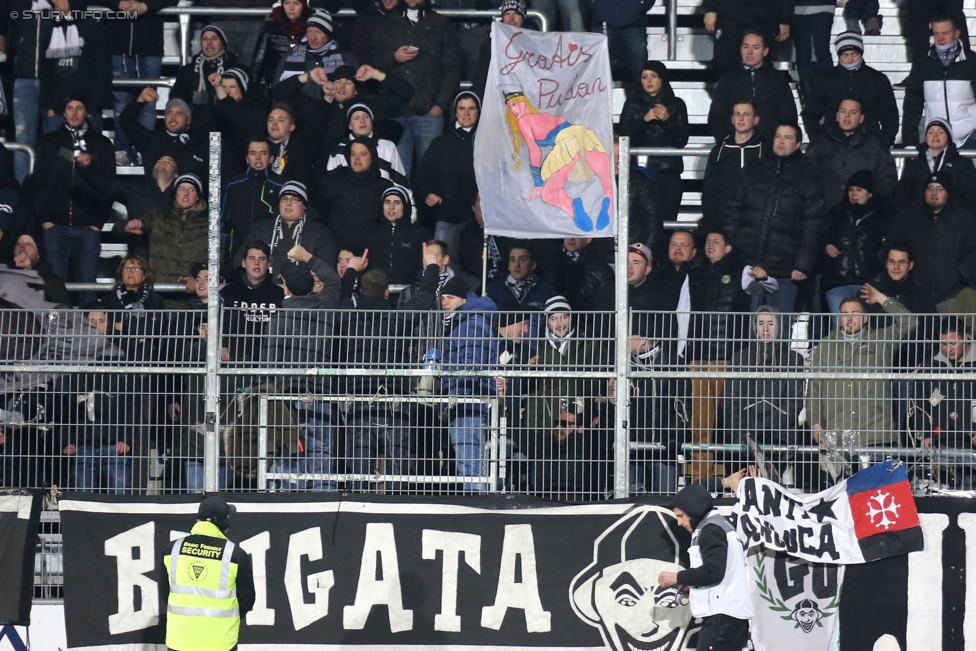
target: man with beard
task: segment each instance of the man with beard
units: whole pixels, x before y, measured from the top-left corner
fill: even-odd
[[[150,176],[156,162],[160,157],[168,155],[176,161],[179,170],[183,173],[193,173],[201,175],[207,172],[208,160],[208,144],[206,139],[198,139],[190,127],[193,115],[190,105],[181,99],[173,98],[167,102],[163,122],[151,130],[137,121],[141,111],[147,103],[154,106],[160,97],[154,88],[147,87],[142,90],[139,96],[122,111],[118,118],[118,122],[142,157],[145,176]]]

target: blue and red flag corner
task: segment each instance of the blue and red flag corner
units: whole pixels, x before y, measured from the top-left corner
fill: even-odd
[[[916,505],[904,463],[899,460],[889,460],[859,471],[847,480],[846,489],[856,535],[864,560],[868,562],[891,556],[922,550],[924,546],[924,539]]]

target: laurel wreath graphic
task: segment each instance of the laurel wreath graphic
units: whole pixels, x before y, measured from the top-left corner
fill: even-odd
[[[754,570],[756,577],[756,584],[759,589],[761,598],[770,604],[768,608],[775,612],[788,614],[779,616],[784,620],[792,620],[792,609],[773,593],[768,584],[765,571],[765,553],[759,553]],[[825,607],[821,610],[823,617],[815,623],[819,627],[823,627],[823,619],[835,614],[839,606],[839,589],[837,593]],[[793,628],[800,628],[800,623],[796,622]]]

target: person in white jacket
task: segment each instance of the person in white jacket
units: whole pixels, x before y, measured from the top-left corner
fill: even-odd
[[[691,484],[677,493],[672,502],[672,508],[680,526],[693,533],[689,550],[690,568],[676,572],[664,571],[659,574],[658,581],[661,587],[679,586],[688,588],[692,615],[702,620],[697,647],[697,651],[740,651],[749,641],[749,620],[754,616],[750,599],[744,550],[731,525],[713,506],[712,499],[705,487],[699,484]]]

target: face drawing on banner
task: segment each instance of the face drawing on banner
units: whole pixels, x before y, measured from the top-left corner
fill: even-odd
[[[506,117],[514,148],[512,156],[517,171],[523,162],[519,156],[523,143],[527,150],[534,188],[525,201],[532,201],[541,197],[543,202],[559,209],[571,218],[579,231],[588,232],[604,230],[610,225],[610,214],[613,205],[612,186],[612,171],[607,149],[594,132],[585,126],[572,124],[560,116],[539,112],[522,91],[505,92]],[[602,199],[598,207],[584,205],[581,185],[596,176],[601,184]],[[577,196],[571,198],[566,184],[578,184],[572,189]]]
[[[640,506],[631,511],[611,526],[595,541],[593,562],[575,577],[570,588],[570,601],[575,613],[585,622],[600,629],[606,645],[614,651],[678,651],[686,648],[697,629],[688,605],[676,588],[661,588],[656,580],[661,571],[679,571],[686,568],[689,535],[679,528],[672,513],[660,507]]]
[[[796,606],[790,616],[805,633],[809,633],[817,623],[824,616],[816,602],[810,599],[802,599]]]

